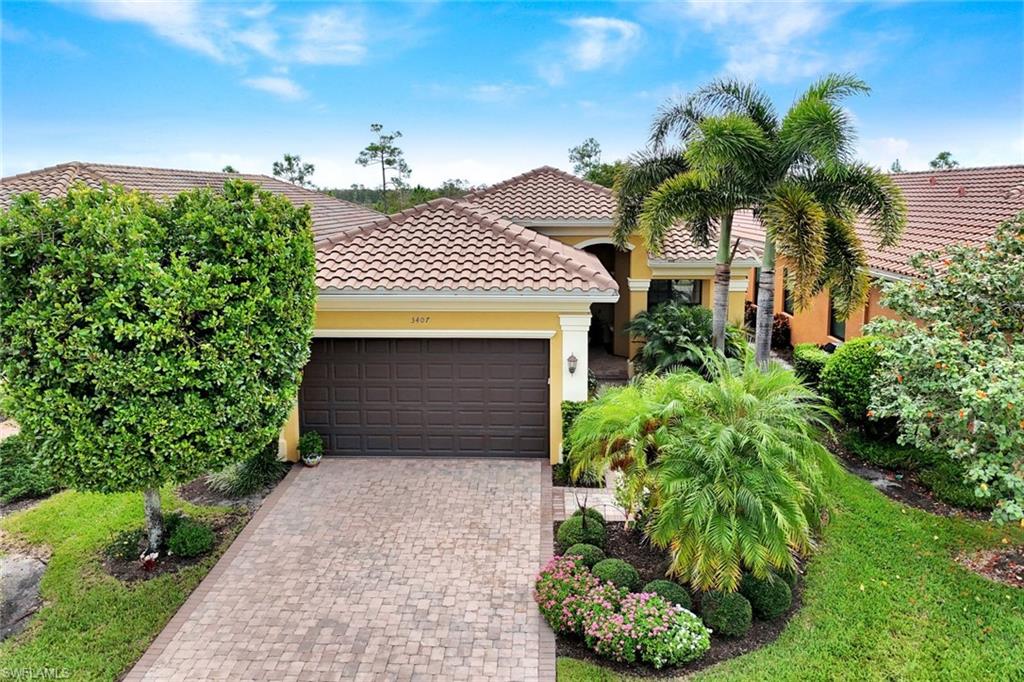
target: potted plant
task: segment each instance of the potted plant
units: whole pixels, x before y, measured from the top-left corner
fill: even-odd
[[[324,443],[320,434],[315,431],[307,431],[301,435],[298,444],[298,451],[301,459],[306,466],[314,467],[319,464],[324,452]]]

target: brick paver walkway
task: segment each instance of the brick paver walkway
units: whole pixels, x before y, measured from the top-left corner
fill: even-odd
[[[130,680],[496,680],[554,680],[554,638],[531,599],[532,579],[551,551],[550,470],[544,462],[517,460],[327,459],[316,469],[295,469],[275,492],[126,678]]]

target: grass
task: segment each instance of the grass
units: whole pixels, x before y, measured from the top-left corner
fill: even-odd
[[[0,524],[0,529],[17,542],[49,546],[53,552],[40,587],[44,605],[28,628],[19,635],[0,644],[0,671],[49,669],[76,680],[112,680],[134,663],[215,562],[227,543],[202,562],[177,572],[128,586],[107,574],[101,565],[103,548],[109,543],[114,532],[143,525],[142,495],[138,494],[108,495],[78,493],[66,491],[47,499],[35,507],[6,518]],[[165,492],[164,501],[165,512],[178,508],[195,517],[212,518],[227,512],[225,508],[192,506]]]
[[[844,473],[835,485],[836,509],[821,546],[807,568],[803,606],[776,642],[760,650],[699,672],[693,679],[704,680],[997,680],[1024,679],[1024,591],[992,583],[960,567],[952,557],[962,550],[1001,546],[1004,538],[1015,545],[1024,542],[1024,533],[1018,528],[999,528],[990,524],[938,517],[894,503],[857,477]],[[557,676],[561,682],[617,682],[629,679],[577,660],[559,659]]]

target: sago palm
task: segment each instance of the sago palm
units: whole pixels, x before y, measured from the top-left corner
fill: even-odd
[[[676,389],[691,399],[690,413],[675,420],[659,442],[659,459],[648,475],[659,499],[646,529],[654,545],[670,549],[672,563],[669,573],[699,589],[736,590],[744,570],[764,578],[769,571],[790,572],[796,569],[795,557],[809,551],[826,505],[825,490],[830,476],[837,471],[837,463],[817,439],[832,415],[828,407],[792,374],[773,364],[762,372],[751,357],[741,362],[710,355],[706,361],[707,377],[687,371]]]

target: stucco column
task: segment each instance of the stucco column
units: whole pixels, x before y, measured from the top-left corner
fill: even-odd
[[[629,319],[631,320],[639,313],[647,310],[648,302],[648,293],[651,281],[650,279],[642,279],[628,278],[629,292]],[[642,344],[631,340],[629,350],[629,358],[632,359],[637,353]]]
[[[559,315],[562,338],[561,364],[563,380],[563,400],[578,401],[585,401],[588,397],[588,336],[591,320],[591,314],[581,314],[577,315]],[[569,359],[571,355],[576,357],[576,368],[574,373],[569,372]]]
[[[729,283],[728,304],[728,313],[727,318],[729,322],[739,326],[743,326],[746,295],[748,288],[748,276],[743,278],[732,278]]]

